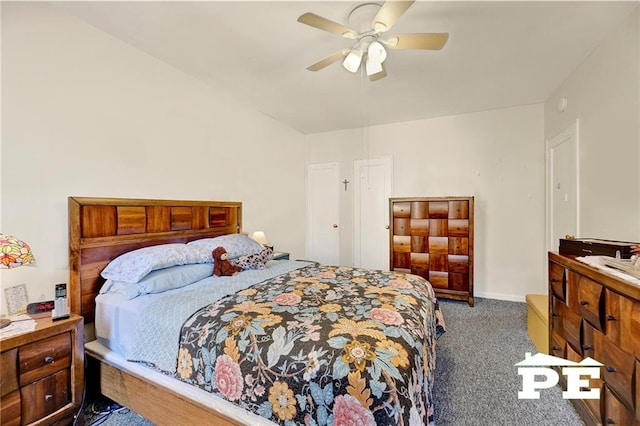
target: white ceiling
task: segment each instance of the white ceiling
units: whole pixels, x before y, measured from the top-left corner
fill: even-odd
[[[354,41],[296,22],[301,13],[310,12],[346,25],[346,14],[357,2],[327,1],[310,2],[292,1],[249,1],[103,2],[78,1],[53,3],[117,38],[199,79],[230,92],[237,98],[254,105],[259,111],[304,133],[312,133],[501,108],[543,102],[624,18],[638,5],[639,1],[531,1],[527,2],[511,1],[416,1],[387,33],[449,32],[449,41],[441,51],[390,50],[385,64],[388,76],[376,82],[348,72],[337,62],[318,72],[306,71],[306,67],[343,48],[351,47]]]

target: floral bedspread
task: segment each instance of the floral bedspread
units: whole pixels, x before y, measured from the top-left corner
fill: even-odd
[[[287,425],[401,425],[424,425],[432,421],[433,410],[431,393],[435,366],[435,341],[444,331],[444,322],[431,286],[421,277],[390,272],[313,264],[273,278],[215,302],[199,310],[185,322],[182,329],[177,369],[177,378],[211,392],[276,423]]]

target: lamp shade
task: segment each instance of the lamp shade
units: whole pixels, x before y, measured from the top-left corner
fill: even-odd
[[[262,231],[256,231],[252,233],[251,238],[257,242],[265,246],[269,245],[264,232]]]
[[[379,73],[383,71],[382,62],[374,61],[371,57],[367,57],[366,62],[366,72],[368,76],[371,76],[375,74]]]
[[[384,62],[387,56],[387,53],[384,47],[379,41],[374,41],[369,44],[367,51],[367,56],[372,60],[380,64]]]
[[[343,62],[344,68],[353,73],[357,72],[357,71],[360,66],[362,60],[363,52],[357,48],[353,48],[350,52],[346,57]]]
[[[15,268],[21,266],[26,265],[35,261],[33,254],[29,245],[25,242],[15,237],[3,234],[0,234],[0,268],[5,269]]]

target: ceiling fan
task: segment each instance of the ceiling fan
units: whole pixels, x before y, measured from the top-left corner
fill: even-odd
[[[298,22],[357,41],[350,49],[342,49],[307,67],[308,71],[318,71],[340,60],[348,71],[356,73],[363,62],[370,80],[375,81],[387,76],[384,64],[387,55],[387,49],[406,49],[439,50],[443,48],[448,39],[448,33],[427,33],[397,34],[387,38],[385,34],[415,1],[401,1],[389,0],[382,3],[368,2],[358,4],[347,13],[346,18],[347,26],[327,19],[312,13],[305,13],[298,18]]]

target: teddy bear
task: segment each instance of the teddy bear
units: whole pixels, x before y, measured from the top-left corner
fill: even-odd
[[[234,265],[226,259],[229,257],[225,248],[221,246],[215,248],[212,252],[214,263],[214,267],[213,274],[217,276],[231,276],[236,274],[242,270],[242,268]]]

